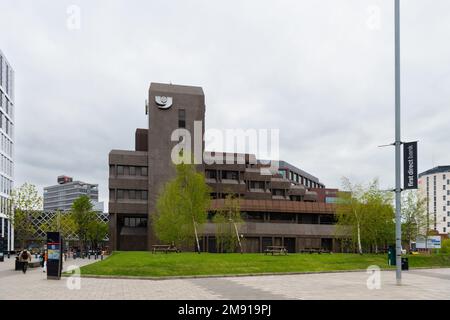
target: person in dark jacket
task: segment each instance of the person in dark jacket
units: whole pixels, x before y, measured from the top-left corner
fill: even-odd
[[[19,254],[19,262],[23,263],[22,264],[22,270],[25,275],[26,272],[28,267],[28,263],[31,262],[32,257],[29,251],[25,249]]]

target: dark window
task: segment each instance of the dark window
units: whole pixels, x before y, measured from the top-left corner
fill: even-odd
[[[132,199],[136,199],[136,191],[134,190],[129,190],[129,198]]]
[[[124,167],[119,165],[118,167],[117,165],[117,174],[119,175],[123,175],[124,173]]]
[[[238,180],[238,172],[236,171],[222,171],[222,179],[237,180]]]
[[[129,170],[129,174],[131,175],[135,175],[136,174],[135,167],[134,166],[130,166]]]
[[[141,175],[143,176],[147,176],[148,174],[148,168],[146,167],[141,167]]]
[[[141,199],[143,200],[147,200],[148,198],[148,192],[146,191],[142,191]]]
[[[251,181],[250,184],[250,188],[255,189],[264,189],[264,182],[260,181]]]
[[[178,112],[179,118],[178,123],[178,127],[181,128],[185,128],[186,126],[186,113],[185,109],[179,109]]]
[[[283,190],[281,189],[272,189],[272,195],[277,196],[283,196],[284,194],[283,195]]]
[[[213,170],[205,170],[205,172],[206,178],[211,179],[216,179],[217,177],[217,171]]]
[[[121,189],[117,190],[117,199],[123,199],[124,197],[123,190],[119,190]]]

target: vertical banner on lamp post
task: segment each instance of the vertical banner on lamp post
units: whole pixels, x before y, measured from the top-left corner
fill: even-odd
[[[404,149],[403,150],[403,159],[404,165],[403,163],[404,175],[404,190],[411,189],[418,189],[418,179],[417,177],[418,173],[417,154],[417,142],[408,142],[403,145]]]

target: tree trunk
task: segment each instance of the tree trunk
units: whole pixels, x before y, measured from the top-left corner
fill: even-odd
[[[196,225],[194,218],[193,219],[193,223],[195,235],[196,241],[198,251],[199,255],[201,253],[200,250],[199,240],[198,237]]]
[[[363,254],[362,249],[361,243],[360,226],[359,221],[357,224],[357,234],[358,248],[359,254]]]

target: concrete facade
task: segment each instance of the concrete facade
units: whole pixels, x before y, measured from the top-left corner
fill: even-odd
[[[230,193],[239,198],[241,211],[245,221],[239,228],[239,232],[245,240],[245,249],[250,252],[259,252],[269,245],[284,245],[291,253],[306,248],[341,250],[335,239],[336,231],[334,225],[334,203],[318,203],[318,189],[325,195],[327,190],[318,178],[284,161],[279,162],[278,170],[267,174],[268,164],[258,160],[251,154],[226,154],[211,152],[204,152],[203,136],[205,124],[205,98],[202,88],[169,84],[151,83],[149,91],[147,109],[149,129],[136,129],[135,138],[135,151],[112,150],[109,155],[110,177],[109,181],[110,245],[110,250],[150,250],[152,245],[157,243],[152,230],[151,219],[159,195],[164,184],[175,176],[175,166],[172,160],[172,153],[176,154],[179,150],[174,148],[184,142],[183,148],[190,144],[190,153],[202,158],[196,169],[205,174],[206,182],[211,188],[212,205],[209,214],[211,216],[224,205],[223,199]],[[211,223],[206,223],[201,235],[201,250],[212,252],[217,250],[215,242],[215,226]],[[206,161],[219,156],[227,157],[233,161],[223,163]],[[182,135],[185,128],[190,134],[190,140]],[[201,142],[194,145],[194,139]]]
[[[87,195],[95,204],[99,209],[100,207],[98,200],[98,184],[91,184],[80,181],[73,181],[72,177],[62,176],[58,176],[58,184],[44,188],[43,200],[44,204],[44,212],[53,212],[58,210],[62,211],[66,211],[70,210],[74,200],[83,195]]]

